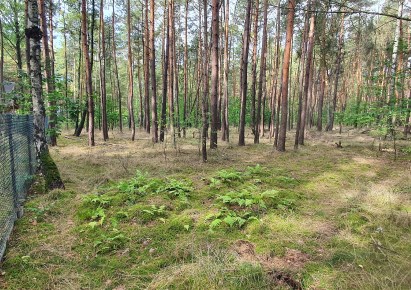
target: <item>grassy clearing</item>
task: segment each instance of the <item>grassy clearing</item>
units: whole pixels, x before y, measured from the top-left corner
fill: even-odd
[[[264,144],[241,147],[221,144],[218,150],[209,151],[209,163],[202,164],[196,139],[180,140],[176,149],[160,144],[153,145],[144,133],[138,134],[143,137],[132,144],[125,134],[115,133],[107,143],[99,142],[95,148],[88,148],[84,137],[78,139],[67,136],[59,139],[59,147],[51,150],[68,190],[32,195],[26,206],[26,214],[17,224],[8,248],[6,258],[1,266],[0,286],[7,289],[274,289],[306,288],[311,289],[407,289],[411,283],[411,218],[408,213],[411,209],[411,154],[401,149],[396,162],[390,152],[377,153],[372,147],[372,139],[363,134],[323,135],[312,132],[307,145],[297,151],[290,150],[283,154],[273,151],[268,139],[263,139]],[[342,141],[342,150],[331,146],[338,140]]]

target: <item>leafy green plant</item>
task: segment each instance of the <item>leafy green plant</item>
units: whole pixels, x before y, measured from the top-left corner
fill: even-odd
[[[223,208],[216,214],[211,214],[206,217],[206,221],[210,221],[209,227],[210,231],[222,226],[226,226],[230,228],[241,228],[248,222],[254,220],[258,220],[257,216],[253,214],[253,213],[249,211],[241,213],[236,212],[227,208]]]
[[[118,211],[115,215],[116,218],[119,219],[125,219],[129,217],[129,216],[128,212],[120,210],[121,211]]]
[[[254,166],[248,166],[245,172],[246,175],[259,175],[265,172],[265,168],[260,165],[261,164],[257,164],[253,167]]]
[[[239,192],[229,192],[224,195],[217,196],[217,199],[225,204],[232,205],[236,205],[242,207],[251,207],[256,206],[263,209],[267,208],[266,202],[264,201],[265,199],[274,198],[277,196],[278,191],[274,190],[266,191],[262,193],[252,193],[248,190],[244,189]]]
[[[50,211],[50,208],[48,207],[26,207],[25,209],[28,211],[32,212],[34,215],[36,220],[39,221],[43,221],[46,215],[48,215]]]
[[[243,178],[242,173],[238,171],[231,169],[225,169],[218,171],[216,176],[215,179],[217,179],[221,181],[223,183],[230,183],[234,181],[241,181]]]
[[[274,190],[270,190],[263,193],[265,194],[269,194],[271,198],[270,200],[271,202],[272,207],[282,210],[294,210],[297,205],[297,201],[302,197],[298,194],[293,191],[285,190],[278,191]]]
[[[85,198],[85,200],[90,202],[100,207],[106,207],[110,206],[112,198],[108,196],[104,195],[90,195],[90,196]]]
[[[209,186],[212,188],[218,188],[220,187],[222,183],[220,179],[214,178],[212,178],[211,177]]]
[[[106,218],[106,215],[105,210],[101,207],[96,208],[91,214],[90,218],[92,221],[88,224],[91,228],[95,228],[97,226],[101,226],[104,222]]]
[[[131,211],[129,216],[133,216],[143,223],[147,223],[151,221],[158,220],[165,222],[165,219],[168,215],[167,207],[164,205],[138,205],[133,209]]]
[[[140,172],[142,171],[137,170],[135,175],[133,178],[119,182],[116,186],[119,191],[123,193],[137,193],[139,188],[146,185],[148,183],[148,179],[147,174]]]
[[[407,146],[409,147],[402,148],[401,151],[406,154],[411,154],[411,146]]]
[[[111,189],[115,189],[122,193],[130,194],[134,194],[145,195],[151,193],[155,193],[159,187],[163,186],[163,182],[159,179],[153,178],[149,178],[147,173],[144,173],[138,170],[137,169],[135,176],[131,179],[120,181]]]
[[[166,183],[162,186],[157,189],[157,192],[160,193],[165,192],[173,196],[178,198],[183,201],[186,202],[188,201],[189,193],[193,191],[194,190],[192,186],[191,182],[185,181],[186,180],[167,179]]]
[[[165,212],[165,207],[166,206],[162,205],[159,207],[158,207],[155,205],[150,205],[152,206],[148,209],[141,210],[143,211],[141,212],[146,213],[152,216],[160,216],[164,214]]]
[[[119,249],[123,247],[129,239],[122,233],[116,230],[115,230],[109,235],[104,235],[106,234],[101,235],[100,239],[96,240],[93,245],[95,249],[97,254],[103,254],[111,252]]]

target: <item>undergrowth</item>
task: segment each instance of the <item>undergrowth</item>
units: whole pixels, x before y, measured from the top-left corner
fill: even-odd
[[[260,146],[250,146],[244,149],[248,153],[236,161],[212,163],[214,151],[210,152],[210,164],[204,165],[189,164],[182,154],[177,157],[166,155],[175,162],[164,164],[153,154],[147,154],[145,164],[131,167],[133,154],[124,155],[120,165],[128,170],[118,174],[121,169],[104,174],[108,164],[115,164],[117,157],[102,154],[100,159],[77,159],[68,154],[56,159],[57,165],[62,168],[62,175],[73,174],[66,183],[69,190],[56,190],[49,193],[32,197],[26,204],[24,217],[18,221],[0,274],[0,288],[9,289],[290,289],[299,283],[305,288],[320,289],[406,289],[410,283],[411,253],[409,178],[405,175],[406,165],[364,156],[376,156],[363,146],[351,147],[343,143],[345,147],[339,150],[325,146],[304,147],[297,151],[271,155],[261,154]],[[228,160],[234,160],[242,150],[230,147],[225,153]],[[131,168],[141,168],[130,178]],[[404,159],[407,155],[407,147],[403,147]]]

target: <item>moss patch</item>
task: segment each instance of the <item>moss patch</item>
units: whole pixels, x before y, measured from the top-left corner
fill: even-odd
[[[61,179],[59,171],[56,164],[48,151],[46,151],[40,154],[40,160],[42,171],[44,176],[45,184],[45,190],[47,191],[60,188],[64,190],[64,184]]]

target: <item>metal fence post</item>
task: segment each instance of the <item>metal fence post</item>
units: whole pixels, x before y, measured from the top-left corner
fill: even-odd
[[[12,184],[12,191],[14,203],[15,211],[15,215],[18,211],[18,206],[19,208],[18,199],[16,186],[15,165],[14,151],[13,148],[14,148],[13,143],[13,139],[12,124],[13,120],[12,119],[12,115],[8,114],[6,116],[6,120],[8,131],[9,150],[10,158],[10,168]]]

